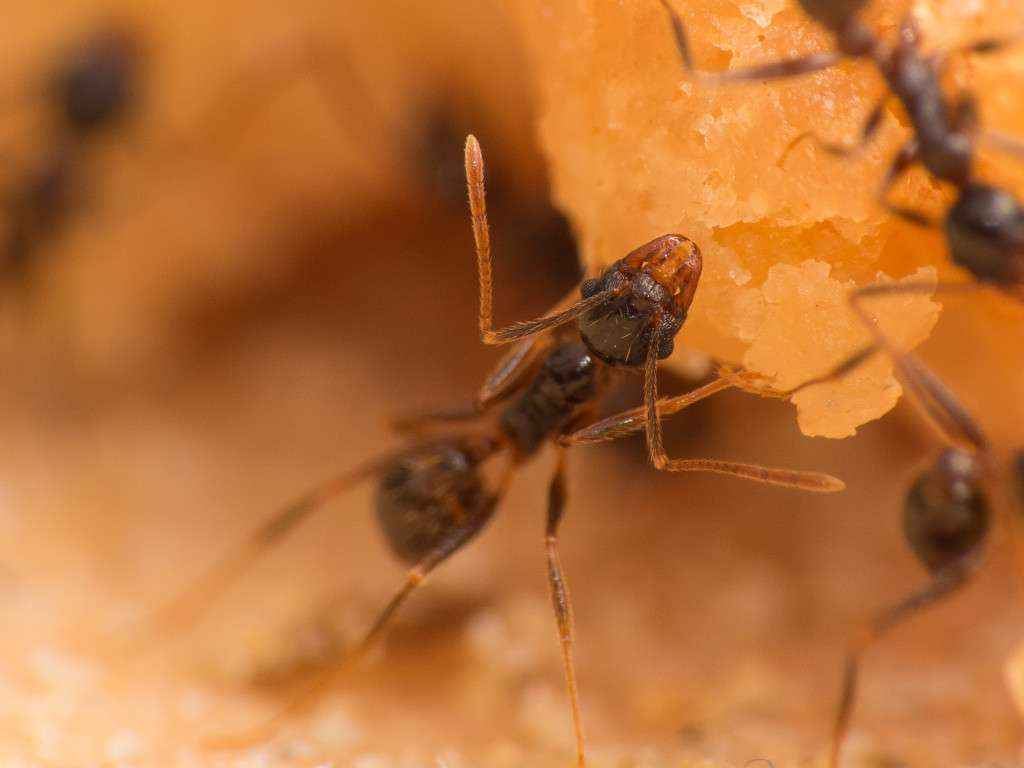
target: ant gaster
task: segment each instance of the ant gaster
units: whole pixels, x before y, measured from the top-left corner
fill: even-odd
[[[843,482],[829,475],[716,460],[668,458],[662,441],[661,418],[720,390],[740,385],[735,375],[725,375],[686,396],[657,399],[656,363],[670,354],[694,296],[702,265],[698,246],[678,234],[654,239],[613,264],[600,277],[582,282],[580,301],[565,300],[546,316],[494,330],[492,320],[492,272],[490,238],[485,202],[483,160],[478,142],[471,135],[466,142],[465,161],[480,284],[480,333],[487,345],[519,341],[493,369],[470,406],[418,415],[398,423],[400,430],[421,435],[411,447],[379,458],[328,483],[271,519],[247,543],[156,616],[156,630],[193,621],[228,581],[326,501],[364,478],[378,475],[377,516],[389,544],[396,556],[411,565],[404,581],[358,645],[339,665],[318,678],[283,713],[303,707],[340,671],[364,655],[403,602],[436,566],[471,540],[490,519],[515,470],[546,444],[553,444],[558,458],[549,487],[545,543],[549,584],[556,618],[580,766],[584,765],[584,741],[575,674],[572,607],[558,552],[558,532],[566,502],[566,448],[616,439],[644,429],[653,465],[667,471],[711,471],[808,491],[831,492],[843,489]],[[613,371],[620,368],[644,370],[644,406],[590,424],[597,400]],[[425,439],[421,430],[438,423],[475,419],[502,401],[509,400],[495,425],[480,433]],[[504,455],[504,468],[492,486],[483,478],[484,462]],[[571,322],[578,321],[578,331],[569,330]]]
[[[835,37],[837,51],[812,54],[718,74],[694,71],[682,19],[666,0],[660,0],[671,18],[676,45],[686,70],[706,81],[718,83],[782,78],[814,72],[834,66],[845,57],[871,60],[884,79],[889,89],[865,119],[857,145],[849,146],[822,141],[813,133],[800,134],[786,149],[787,154],[798,142],[811,135],[829,153],[846,157],[870,142],[880,126],[886,105],[893,95],[903,106],[913,130],[913,137],[899,149],[889,168],[879,193],[883,205],[895,215],[920,226],[938,227],[941,223],[917,210],[890,203],[886,197],[896,179],[918,162],[936,179],[951,184],[957,191],[956,201],[941,221],[953,261],[973,275],[977,282],[994,286],[1024,302],[1024,208],[1013,195],[976,180],[974,175],[975,139],[979,132],[974,99],[968,95],[952,101],[943,91],[939,79],[946,56],[926,56],[921,52],[919,34],[913,19],[907,14],[900,23],[896,44],[886,45],[858,19],[866,0],[798,0],[805,13],[830,31]],[[960,49],[965,52],[990,53],[1008,45],[1009,40],[983,39]],[[1010,139],[999,141],[1014,152],[1022,151]],[[907,288],[896,285],[888,289],[892,293],[905,292]]]

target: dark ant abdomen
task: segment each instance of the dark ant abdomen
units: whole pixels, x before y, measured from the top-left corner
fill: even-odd
[[[944,225],[952,259],[960,266],[968,270],[980,281],[1004,286],[1021,284],[1024,280],[1024,211],[1014,196],[1000,189],[982,184],[972,184],[965,187],[947,214]]]
[[[990,506],[979,482],[980,471],[976,458],[970,453],[957,449],[947,449],[941,454],[936,463],[921,475],[910,489],[904,511],[904,532],[907,540],[919,560],[934,574],[959,565],[979,548],[986,536],[990,520]]]
[[[620,289],[628,284],[629,290],[582,315],[578,322],[581,337],[591,353],[609,366],[642,367],[647,357],[657,318],[660,318],[660,346],[657,354],[658,360],[670,356],[674,348],[674,336],[682,326],[686,315],[677,308],[668,291],[649,274],[642,272],[632,274],[624,259],[613,265],[599,278],[585,281],[580,288],[584,299],[601,291]]]
[[[376,503],[377,517],[389,547],[398,558],[407,563],[414,563],[449,539],[479,532],[492,516],[497,499],[487,488],[479,471],[480,453],[467,443],[455,440],[420,447],[400,456],[382,476],[378,487]]]
[[[560,431],[572,418],[579,407],[595,398],[599,389],[600,366],[584,345],[578,342],[570,342],[559,346],[549,353],[539,371],[521,397],[501,414],[501,428],[520,455],[529,455],[536,451],[545,440]]]
[[[799,4],[805,13],[833,32],[837,32],[841,30],[848,24],[850,19],[858,14],[863,8],[867,6],[870,0],[798,0]]]

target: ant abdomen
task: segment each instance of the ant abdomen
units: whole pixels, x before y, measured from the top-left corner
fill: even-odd
[[[701,273],[702,261],[699,249],[692,241],[679,235],[666,235],[647,243],[613,264],[598,278],[584,281],[580,290],[584,299],[604,291],[612,291],[616,296],[583,314],[578,320],[581,337],[593,354],[605,363],[613,366],[638,367],[643,366],[656,328],[660,340],[657,357],[664,360],[674,350],[674,337],[684,323]]]
[[[998,188],[981,184],[971,184],[963,190],[946,216],[945,226],[952,258],[957,264],[969,270],[978,280],[999,285],[1014,285],[1024,281],[1024,211],[1014,196]]]
[[[488,489],[480,472],[480,462],[494,451],[494,441],[451,440],[417,447],[397,458],[381,477],[378,487],[376,503],[377,517],[390,549],[403,562],[414,563],[449,539],[463,542],[480,531],[492,516],[498,497]]]
[[[914,553],[931,573],[937,574],[966,565],[985,540],[989,527],[990,514],[989,503],[980,485],[980,468],[975,456],[960,449],[946,449],[939,457],[936,462],[915,481],[909,492],[904,509],[904,534]]]

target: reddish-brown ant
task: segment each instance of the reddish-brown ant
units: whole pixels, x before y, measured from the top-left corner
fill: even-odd
[[[327,484],[272,518],[245,545],[159,614],[149,628],[166,628],[192,621],[228,581],[325,502],[364,478],[378,476],[377,516],[392,551],[411,566],[404,581],[358,645],[341,663],[344,668],[360,658],[378,637],[403,602],[434,568],[472,539],[489,521],[515,470],[548,443],[556,446],[556,469],[550,482],[545,540],[549,582],[558,628],[580,766],[584,764],[584,742],[575,675],[572,609],[559,558],[558,531],[566,505],[566,447],[606,441],[643,429],[653,464],[661,470],[715,472],[808,491],[831,492],[843,489],[843,482],[829,475],[717,460],[668,458],[663,444],[661,418],[726,387],[741,386],[736,375],[725,375],[692,393],[659,401],[657,393],[657,362],[669,355],[695,294],[701,271],[701,252],[691,240],[678,235],[665,235],[637,248],[598,276],[581,283],[579,301],[566,300],[544,317],[493,329],[491,247],[485,200],[483,159],[476,138],[469,136],[464,152],[480,285],[479,329],[485,344],[518,343],[494,368],[470,406],[419,415],[399,423],[400,430],[417,433],[440,423],[475,419],[516,395],[500,414],[497,424],[482,432],[427,439],[421,437],[409,448],[381,457]],[[583,427],[592,418],[599,396],[616,368],[644,371],[644,406]],[[285,712],[305,704],[338,672],[338,667],[316,680]],[[505,464],[495,485],[489,485],[482,474],[484,462],[503,455]]]
[[[802,134],[787,148],[810,135],[829,153],[846,156],[863,147],[878,131],[888,99],[893,95],[902,103],[915,135],[900,148],[887,173],[879,193],[883,205],[895,215],[918,225],[943,228],[953,262],[969,271],[979,283],[994,286],[1019,300],[1024,300],[1024,208],[1012,194],[977,181],[974,175],[975,141],[978,129],[974,99],[968,95],[952,101],[942,90],[939,80],[944,57],[927,57],[921,52],[918,30],[909,14],[901,21],[897,43],[886,45],[857,18],[867,0],[798,0],[804,12],[835,35],[837,50],[814,54],[716,74],[694,70],[682,19],[666,0],[661,0],[671,19],[676,45],[684,66],[692,74],[710,82],[732,82],[781,78],[809,73],[832,67],[844,58],[866,58],[874,64],[890,89],[869,113],[856,146],[843,146],[824,141],[813,134]],[[920,211],[888,202],[888,192],[895,180],[917,162],[922,164],[933,177],[954,186],[958,196],[941,223]],[[966,46],[962,51],[978,53],[994,52],[1007,44],[1008,40],[985,39]],[[1005,136],[995,143],[1013,151],[1022,150]],[[907,285],[893,285],[887,292],[905,292]]]

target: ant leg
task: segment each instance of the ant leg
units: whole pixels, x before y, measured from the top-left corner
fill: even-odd
[[[840,480],[828,474],[765,467],[760,465],[709,459],[672,459],[668,457],[664,445],[657,399],[657,354],[662,327],[657,324],[652,335],[644,373],[644,403],[646,412],[645,427],[649,456],[656,469],[670,472],[697,471],[725,474],[759,482],[815,492],[835,492],[845,489],[845,484]]]
[[[569,322],[614,296],[614,291],[602,291],[580,301],[560,312],[533,320],[514,323],[502,329],[493,330],[493,285],[491,249],[489,227],[487,218],[484,179],[484,165],[480,147],[476,137],[469,135],[465,147],[465,165],[473,231],[477,256],[480,293],[479,324],[482,341],[489,345],[498,345],[529,337]]]
[[[560,447],[558,452],[556,469],[549,486],[547,518],[545,540],[549,582],[553,607],[557,623],[565,679],[571,708],[579,768],[585,768],[585,745],[574,658],[574,618],[568,586],[563,575],[558,549],[558,529],[563,516],[566,498],[566,474],[565,449]]]
[[[818,147],[829,154],[841,157],[850,157],[856,155],[866,147],[877,132],[884,116],[884,109],[890,98],[890,94],[886,93],[878,101],[872,109],[862,126],[859,139],[856,143],[850,145],[828,141],[822,138],[813,131],[806,131],[801,133],[788,144],[777,162],[780,167],[784,164],[790,153],[801,143],[807,139],[813,140]]]
[[[947,597],[965,584],[972,572],[971,568],[960,566],[937,573],[931,584],[881,613],[855,636],[848,651],[844,669],[842,688],[831,741],[829,763],[829,768],[838,768],[841,748],[848,730],[855,703],[861,657],[867,648],[896,626],[912,616]]]
[[[938,222],[933,218],[915,209],[890,203],[888,199],[888,192],[897,179],[919,159],[919,145],[916,139],[912,139],[902,146],[893,160],[880,187],[878,196],[881,205],[890,213],[910,223],[927,228],[934,228],[938,226]]]
[[[953,442],[965,442],[980,452],[987,449],[988,442],[976,421],[964,408],[956,397],[943,382],[913,355],[895,348],[887,336],[876,324],[863,306],[863,299],[873,297],[912,294],[929,294],[978,291],[981,287],[975,283],[896,283],[861,287],[851,292],[848,298],[851,307],[861,321],[870,331],[879,347],[889,355],[901,377],[915,395],[916,399],[947,440]]]
[[[522,382],[524,376],[541,353],[551,345],[550,337],[533,336],[522,340],[508,351],[489,372],[472,402],[465,405],[399,417],[392,422],[392,427],[402,434],[417,434],[422,428],[432,424],[475,419],[494,405],[509,397]],[[555,313],[572,304],[576,292],[575,288],[550,311]]]
[[[333,683],[339,677],[357,665],[382,636],[402,605],[438,565],[460,549],[480,531],[480,526],[465,526],[453,531],[433,549],[415,563],[407,572],[404,580],[354,648],[331,666],[316,675],[282,707],[262,724],[243,733],[204,739],[204,745],[212,749],[233,749],[246,747],[272,736],[286,718],[306,712]],[[509,463],[494,498],[494,509],[510,481],[514,465]]]
[[[613,441],[646,429],[646,406],[643,405],[608,417],[559,438],[559,444],[566,447],[584,446]],[[735,380],[725,376],[720,377],[688,393],[658,400],[657,409],[660,418],[675,414],[696,403],[720,391],[739,385]]]
[[[812,386],[837,380],[853,370],[879,351],[883,351],[892,359],[897,371],[917,402],[938,428],[946,441],[952,443],[963,442],[980,451],[987,449],[987,441],[979,426],[944,383],[912,354],[896,348],[863,307],[862,303],[865,298],[890,295],[974,292],[982,287],[974,283],[898,283],[866,286],[850,292],[848,300],[858,318],[872,334],[875,340],[858,350],[824,374],[814,377],[785,392],[788,397]]]
[[[706,83],[713,84],[757,80],[778,79],[811,73],[832,67],[842,59],[843,55],[837,52],[829,52],[813,53],[808,55],[720,73],[705,72],[694,68],[684,25],[680,16],[669,4],[666,0],[659,0],[670,17],[676,46],[685,70],[692,76]]]
[[[985,130],[978,133],[985,144],[996,150],[1024,160],[1024,139],[997,131],[991,130]]]
[[[132,633],[122,652],[133,654],[172,634],[194,625],[227,588],[260,558],[327,502],[361,481],[378,473],[394,460],[397,454],[393,452],[371,460],[319,486],[300,499],[275,514],[256,530],[236,549],[220,560],[182,592],[148,618],[139,629]]]

